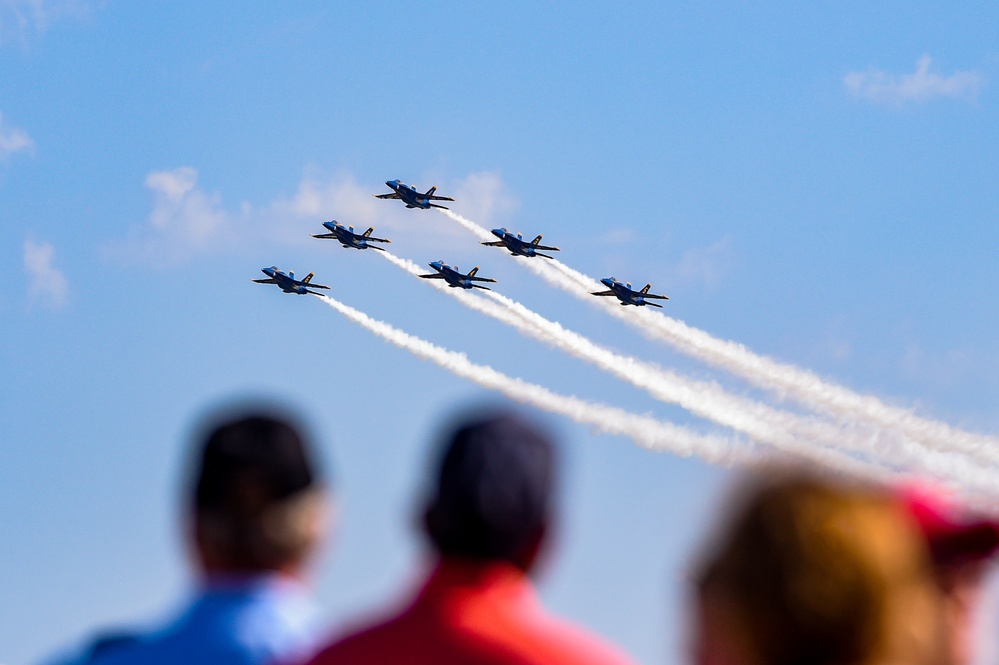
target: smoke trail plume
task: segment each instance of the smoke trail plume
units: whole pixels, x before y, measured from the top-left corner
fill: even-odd
[[[653,364],[613,352],[493,291],[483,293],[494,302],[467,291],[451,288],[436,280],[427,280],[429,284],[454,297],[470,308],[512,326],[521,333],[547,343],[596,366],[646,391],[661,401],[677,404],[694,414],[731,428],[787,454],[822,461],[836,467],[851,463],[852,457],[824,451],[815,443],[822,440],[841,446],[847,433],[855,439],[861,435],[823,426],[746,399],[730,395],[716,384],[687,379]],[[928,459],[925,455],[912,458],[916,466],[943,478],[977,479],[976,485],[994,486],[997,480],[990,475],[978,480],[982,473],[960,461]],[[386,251],[378,255],[417,277],[424,271],[416,264]],[[869,454],[874,435],[859,440],[851,449]]]
[[[752,384],[790,398],[809,408],[847,419],[859,419],[881,428],[896,430],[912,440],[944,453],[959,451],[989,465],[999,464],[999,442],[996,438],[959,430],[943,423],[918,416],[911,411],[888,405],[873,396],[858,394],[842,386],[826,381],[809,371],[754,353],[741,344],[715,338],[707,333],[664,315],[641,308],[622,308],[601,299],[595,300],[588,295],[590,291],[603,289],[597,281],[551,258],[543,262],[529,260],[520,262],[551,284],[593,304],[604,307],[607,312],[636,328],[645,336],[658,341],[666,341],[683,353],[736,374]],[[491,237],[488,231],[474,222],[447,210],[441,210],[444,214],[480,238],[487,239]]]
[[[484,295],[498,302],[517,315],[528,328],[518,324],[518,330],[556,347],[646,391],[658,400],[679,405],[692,413],[745,434],[756,441],[795,455],[807,455],[809,450],[822,446],[840,448],[871,457],[878,457],[889,464],[930,473],[940,478],[955,480],[983,489],[996,487],[998,478],[995,473],[977,466],[969,459],[927,450],[900,436],[847,425],[835,425],[824,420],[796,415],[753,400],[731,394],[715,383],[685,377],[647,361],[614,352],[494,291],[486,291]]]
[[[682,456],[695,455],[710,463],[725,465],[745,465],[759,462],[763,456],[741,440],[695,433],[685,428],[610,406],[552,392],[544,387],[505,375],[490,367],[473,363],[463,354],[445,349],[379,321],[330,297],[314,294],[348,319],[398,347],[488,389],[498,391],[513,400],[564,416],[604,433],[626,436],[644,448],[670,452]],[[843,456],[834,451],[819,451],[806,457],[829,470],[854,476],[882,479],[887,475],[883,469]]]

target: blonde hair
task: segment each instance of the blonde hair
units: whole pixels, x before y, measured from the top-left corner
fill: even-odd
[[[239,511],[223,509],[200,509],[195,512],[194,521],[197,542],[202,549],[225,561],[228,568],[247,571],[266,570],[279,570],[291,564],[304,560],[314,548],[321,535],[322,523],[325,516],[325,495],[321,488],[311,487],[281,500],[272,502],[253,511]]]
[[[926,547],[896,500],[887,491],[874,487],[826,480],[798,471],[782,471],[769,481],[755,486],[704,562],[694,580],[702,603],[719,603],[737,627],[746,662],[758,665],[859,665],[869,663],[938,663],[942,647],[941,599],[933,582]]]

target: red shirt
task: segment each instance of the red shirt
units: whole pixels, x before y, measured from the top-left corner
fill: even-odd
[[[397,616],[345,637],[320,652],[310,665],[633,665],[628,657],[600,639],[547,614],[538,601],[526,575],[513,565],[501,562],[482,562],[446,560],[437,566],[411,605]]]

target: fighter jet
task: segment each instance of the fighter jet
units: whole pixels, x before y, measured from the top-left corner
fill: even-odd
[[[329,289],[330,287],[323,285],[310,283],[315,273],[310,272],[304,279],[296,281],[293,270],[286,273],[275,266],[261,269],[263,273],[267,275],[269,279],[255,279],[250,281],[262,284],[276,284],[286,293],[290,293],[302,295],[308,294],[323,295],[310,290],[310,288],[319,289]]]
[[[407,208],[416,208],[427,209],[434,208],[449,209],[445,206],[439,205],[430,202],[435,200],[446,201],[455,201],[450,197],[435,196],[436,186],[432,187],[425,193],[421,193],[413,187],[398,180],[391,180],[384,183],[394,191],[389,194],[374,194],[375,198],[386,199],[400,199],[405,203]]]
[[[659,299],[668,300],[669,298],[664,295],[650,294],[649,291],[651,284],[647,284],[644,288],[639,291],[633,290],[631,283],[623,283],[612,277],[600,279],[600,281],[611,290],[596,292],[590,292],[596,296],[613,296],[619,298],[621,306],[628,305],[643,306],[647,305],[662,308],[661,305],[651,302],[647,302],[646,299]]]
[[[552,259],[553,257],[541,253],[536,250],[541,250],[560,251],[558,247],[541,246],[539,243],[543,236],[539,234],[532,242],[525,241],[520,233],[515,235],[509,232],[504,228],[494,229],[490,232],[501,240],[500,241],[486,242],[480,243],[483,245],[500,247],[504,246],[508,248],[512,255],[518,255],[527,257],[540,256],[546,258]]]
[[[495,279],[478,277],[475,276],[479,269],[477,265],[468,274],[461,273],[457,266],[453,267],[441,261],[435,261],[428,264],[437,272],[427,275],[420,275],[421,278],[430,279],[445,279],[449,287],[469,289],[476,288],[491,290],[487,287],[473,283],[477,281],[486,282],[495,282]]]
[[[319,234],[311,234],[315,238],[332,238],[336,239],[346,248],[354,248],[362,250],[369,248],[384,251],[383,248],[367,244],[370,242],[391,243],[391,240],[372,237],[373,227],[371,227],[362,234],[355,233],[352,226],[346,227],[334,220],[329,222],[323,222],[323,226],[328,229],[331,233]]]

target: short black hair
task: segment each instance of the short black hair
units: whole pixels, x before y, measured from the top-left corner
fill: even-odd
[[[266,414],[249,414],[222,421],[211,430],[202,445],[200,459],[195,472],[193,503],[197,510],[219,510],[252,511],[266,504],[286,498],[312,485],[316,481],[311,452],[299,430],[287,418]]]
[[[465,421],[444,442],[436,483],[426,514],[427,531],[433,545],[440,554],[488,560],[505,560],[521,566],[527,550],[537,543],[549,520],[553,501],[556,459],[553,443],[540,429],[515,415],[501,412]]]

